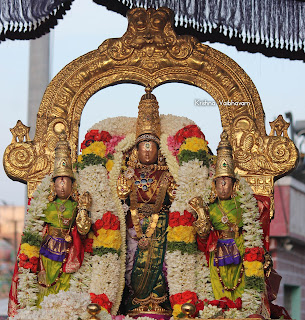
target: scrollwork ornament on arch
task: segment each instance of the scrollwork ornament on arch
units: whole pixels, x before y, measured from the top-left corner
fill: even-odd
[[[28,172],[31,168],[35,159],[36,154],[32,145],[30,141],[26,143],[17,143],[9,145],[6,149],[4,155],[4,163],[6,163],[5,170],[8,175],[13,177],[17,175],[19,176],[20,180],[25,181],[27,176]]]

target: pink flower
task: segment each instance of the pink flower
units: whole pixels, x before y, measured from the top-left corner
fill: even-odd
[[[106,156],[108,153],[112,154],[114,153],[116,145],[122,140],[126,137],[124,136],[113,136],[109,141],[105,143],[106,145]]]
[[[175,156],[177,156],[181,145],[181,143],[177,142],[173,136],[169,136],[167,139],[167,143],[169,151],[171,151],[171,153]]]

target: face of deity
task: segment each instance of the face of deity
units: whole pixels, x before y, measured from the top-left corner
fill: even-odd
[[[70,195],[72,190],[72,180],[70,177],[62,176],[56,178],[54,183],[55,185],[55,191],[57,195],[58,198],[63,200],[67,199]]]
[[[230,198],[233,192],[233,188],[234,184],[233,179],[230,177],[218,177],[215,182],[216,190],[217,195],[220,200],[226,200]]]
[[[143,141],[138,144],[138,158],[141,164],[148,165],[156,163],[158,158],[158,149],[157,144],[153,141]]]

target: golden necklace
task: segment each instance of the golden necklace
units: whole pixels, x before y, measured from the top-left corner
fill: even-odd
[[[137,209],[130,209],[132,221],[136,232],[136,233],[138,240],[138,247],[143,250],[146,250],[148,247],[152,236],[156,228],[159,217],[159,214],[155,213],[151,215],[150,220],[149,226],[148,226],[146,231],[144,235],[143,232],[141,225]]]

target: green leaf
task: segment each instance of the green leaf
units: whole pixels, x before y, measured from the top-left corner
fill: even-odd
[[[182,242],[168,242],[167,245],[167,251],[171,252],[176,251],[180,251],[183,255],[184,253],[191,254],[192,254],[196,252],[197,251],[197,247],[196,243],[187,243],[180,241]]]
[[[82,156],[82,161],[77,163],[77,168],[81,170],[88,166],[93,165],[97,165],[101,164],[104,166],[106,165],[107,159],[108,158],[101,157],[93,153],[91,153]]]
[[[40,247],[42,241],[42,237],[38,235],[33,234],[27,231],[24,231],[21,241],[21,244],[26,243],[27,243],[32,246],[35,246]]]
[[[108,253],[111,253],[120,255],[120,250],[117,250],[112,248],[100,247],[96,247],[98,248],[93,248],[93,254],[96,255],[100,256],[104,255]]]

